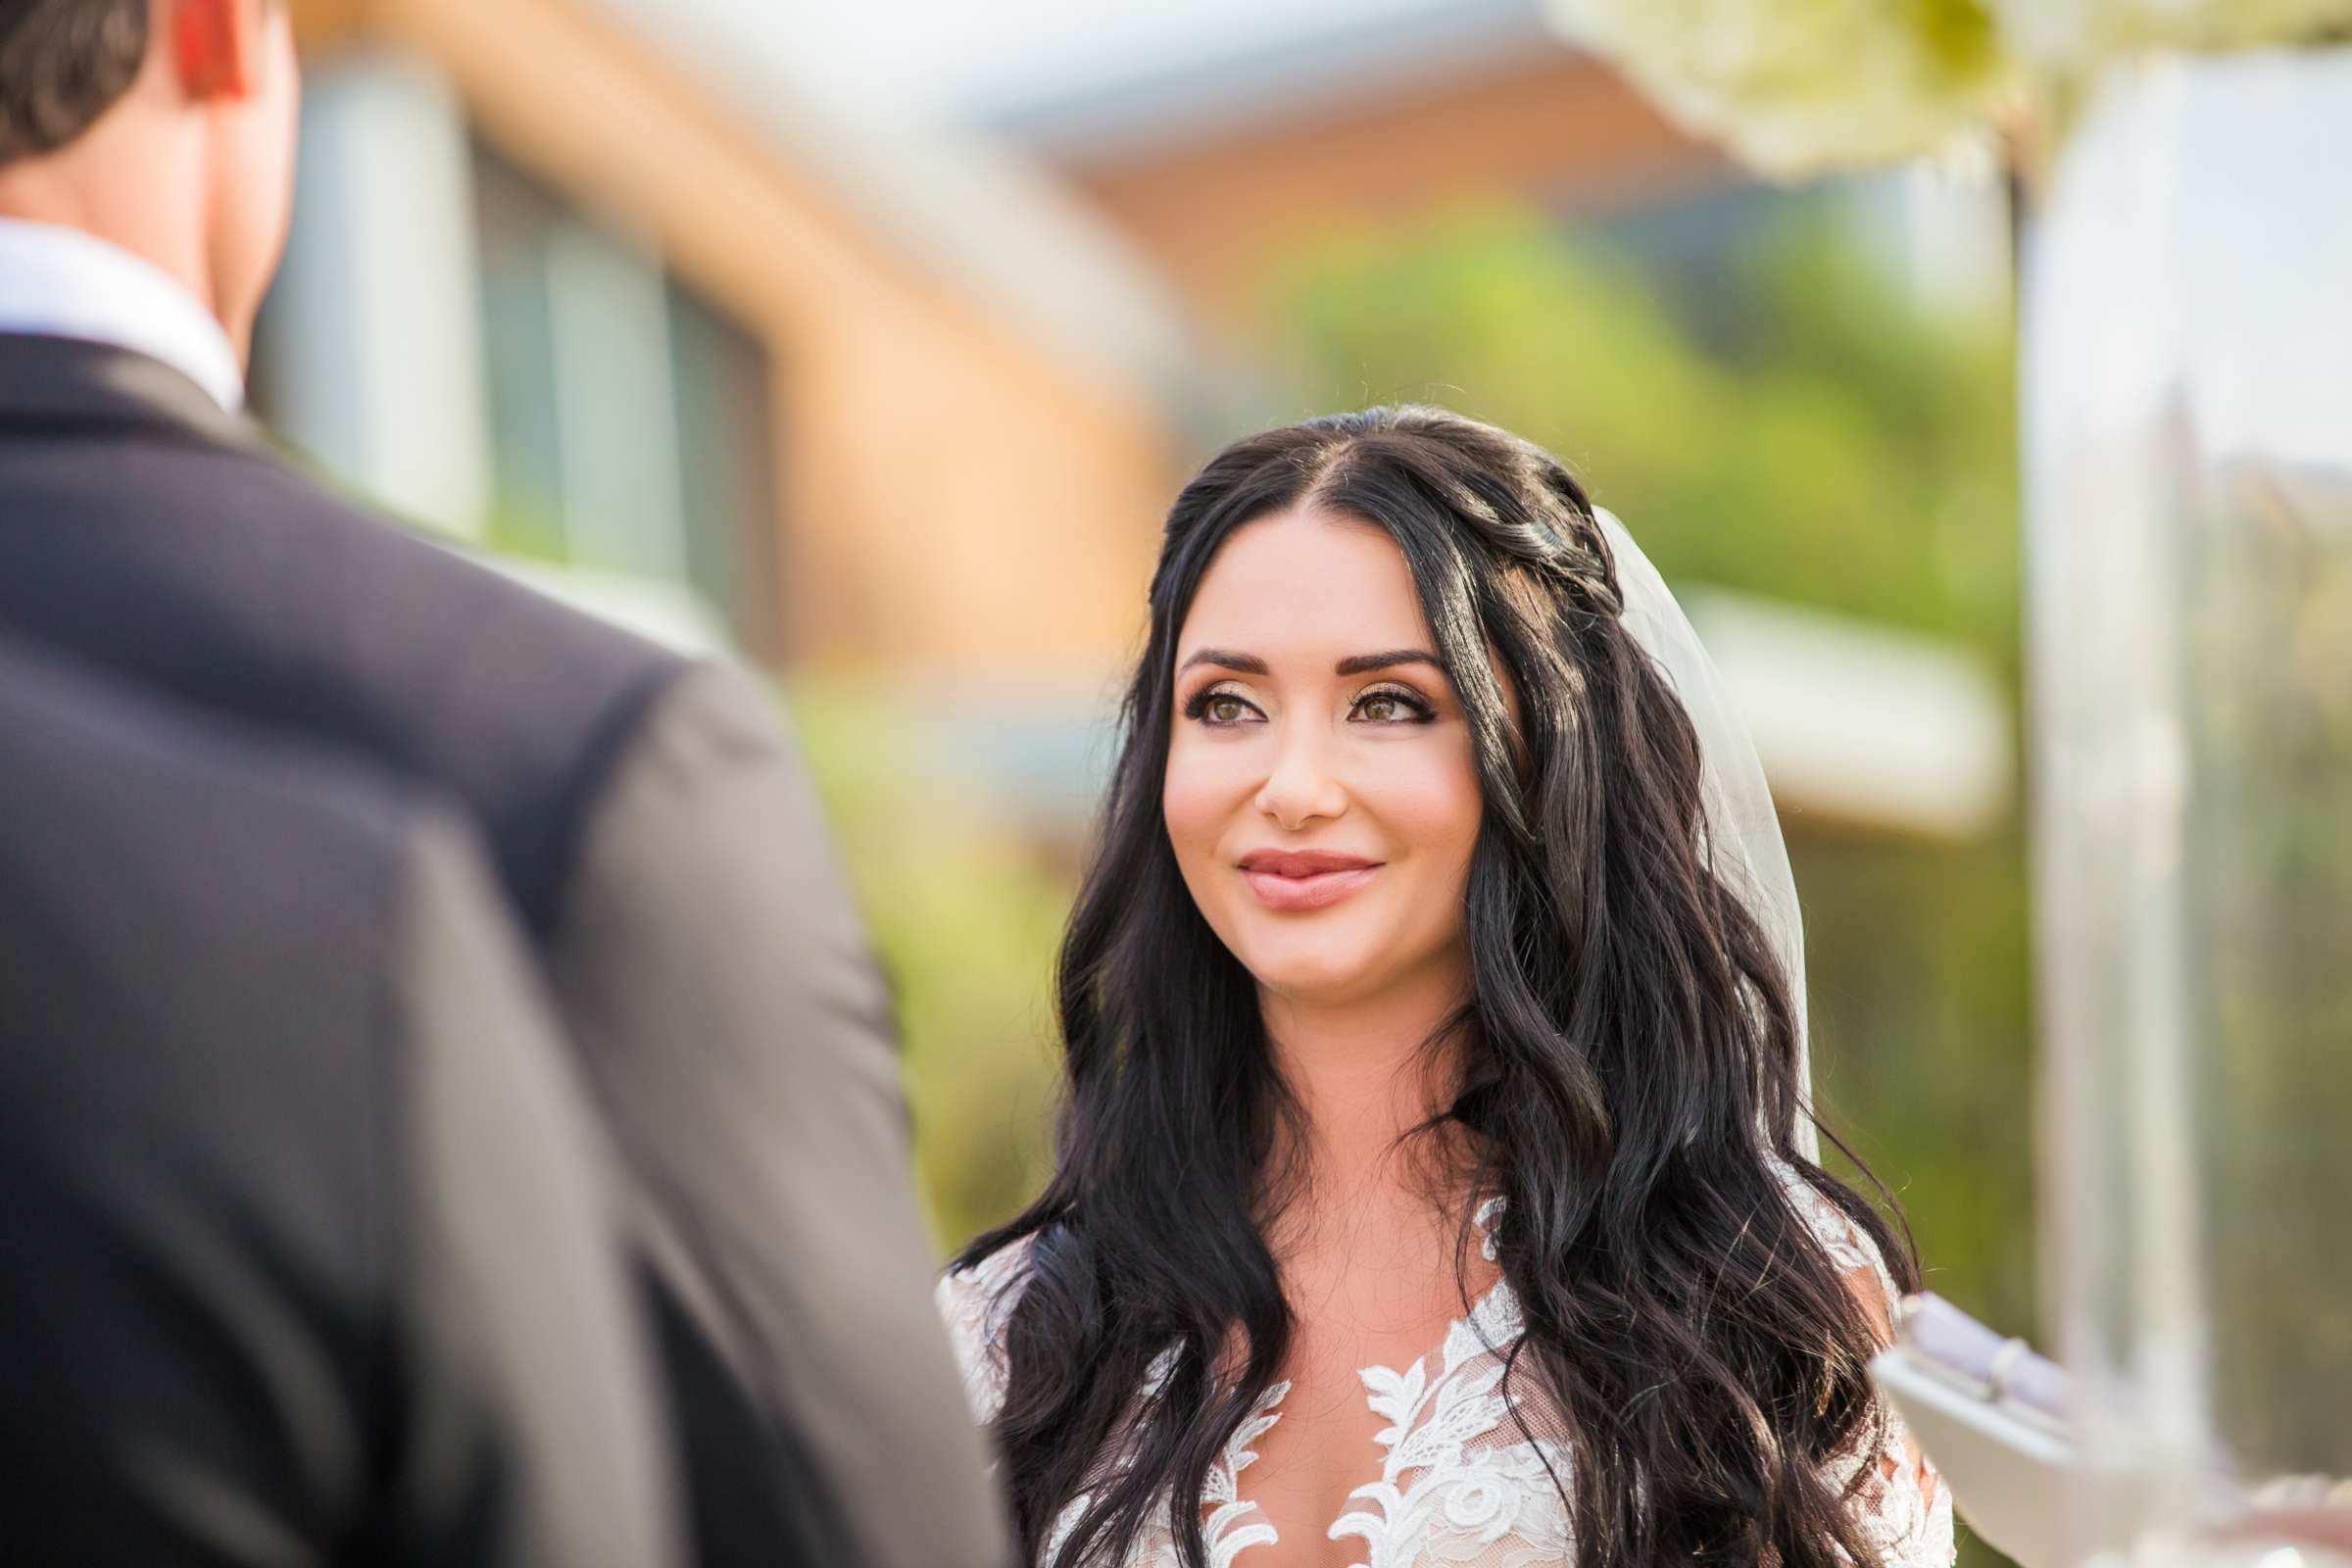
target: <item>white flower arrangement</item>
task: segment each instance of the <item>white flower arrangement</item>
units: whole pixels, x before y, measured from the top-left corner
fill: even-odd
[[[2200,52],[2309,42],[2352,26],[2352,0],[1988,0],[2007,45],[2020,59],[2069,70],[2086,70],[2113,58],[2155,49],[2179,49]]]
[[[1936,147],[1983,120],[2004,84],[2006,69],[1988,17],[1971,0],[1552,0],[1553,10],[1568,33],[1604,51],[1674,117],[1727,141],[1743,159],[1767,172],[1790,177],[1826,167],[1877,164]]]
[[[2225,50],[2271,44],[2300,44],[2352,33],[2352,0],[1546,0],[1565,32],[1608,56],[1679,120],[1720,138],[1760,171],[1787,177],[1832,168],[1876,164],[1934,151],[1980,127],[2016,97],[2029,71],[2084,74],[2110,59],[2152,49]]]

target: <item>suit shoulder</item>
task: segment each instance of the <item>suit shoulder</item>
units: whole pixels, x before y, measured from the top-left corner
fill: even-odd
[[[250,492],[259,514],[300,523],[322,566],[331,553],[349,557],[349,566],[381,590],[372,597],[389,610],[437,603],[528,625],[531,636],[567,661],[586,657],[598,668],[616,666],[675,673],[691,662],[689,657],[546,593],[464,546],[375,509],[299,467],[257,451],[222,449],[215,454]]]
[[[180,1009],[201,992],[225,1006],[287,1009],[290,999],[270,989],[216,984],[244,965],[240,955],[296,955],[285,975],[303,975],[303,997],[327,1000],[374,960],[407,870],[408,840],[425,806],[391,777],[221,717],[196,711],[9,645],[0,645],[0,724],[11,737],[5,797],[0,799],[0,860],[24,898],[9,902],[8,915],[59,932],[77,927],[101,934],[141,985],[94,990],[66,1002],[132,1005],[152,994],[164,1027],[191,1021]]]
[[[133,435],[93,442],[19,442],[0,454],[0,509],[12,513],[11,570],[0,574],[0,620],[33,641],[132,685],[368,761],[392,775],[463,802],[485,828],[510,888],[534,927],[550,915],[583,813],[662,695],[693,664],[685,658],[564,604],[445,545],[412,532],[253,448]]]
[[[370,1158],[386,1146],[384,961],[413,880],[418,829],[430,808],[391,778],[10,649],[0,649],[0,716],[11,739],[0,805],[0,875],[15,896],[0,903],[0,992],[13,1000],[0,1041],[13,1141],[88,1137],[102,1125],[126,1165],[177,1157],[245,1176],[261,1161],[304,1176],[286,1188],[256,1180],[247,1194],[275,1235],[294,1237],[340,1279],[365,1280],[381,1267]],[[42,1112],[76,1106],[97,1121]]]

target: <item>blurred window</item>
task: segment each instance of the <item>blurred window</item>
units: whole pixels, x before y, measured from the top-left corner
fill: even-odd
[[[548,237],[563,219],[554,197],[501,160],[477,147],[475,161],[476,219],[481,260],[484,347],[489,366],[489,399],[494,440],[494,538],[503,544],[562,558],[565,543],[563,521],[564,497],[546,255]]]
[[[656,253],[555,193],[477,141],[474,162],[496,498],[492,542],[520,553],[660,578],[688,587],[724,617],[744,650],[762,659],[777,650],[775,417],[770,358],[760,339],[668,272]]]
[[[764,344],[704,299],[671,281],[667,295],[672,382],[677,400],[689,583],[723,613],[745,651],[770,662],[779,655],[780,512],[775,462],[777,416],[771,359]]]

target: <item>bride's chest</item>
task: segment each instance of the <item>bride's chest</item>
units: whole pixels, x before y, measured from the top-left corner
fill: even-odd
[[[1254,1441],[1254,1459],[1237,1482],[1238,1495],[1282,1542],[1282,1562],[1301,1568],[1349,1568],[1361,1559],[1360,1544],[1349,1538],[1334,1541],[1326,1534],[1331,1525],[1352,1509],[1351,1494],[1381,1474],[1382,1432],[1392,1423],[1373,1407],[1364,1368],[1411,1366],[1443,1340],[1450,1323],[1466,1309],[1457,1298],[1434,1315],[1403,1310],[1372,1317],[1335,1312],[1321,1320],[1307,1319],[1293,1346],[1273,1424]]]
[[[1211,1469],[1198,1502],[1211,1568],[1417,1568],[1444,1563],[1504,1568],[1561,1560],[1567,1553],[1566,1509],[1551,1477],[1567,1473],[1555,1419],[1525,1368],[1505,1382],[1505,1360],[1520,1332],[1517,1304],[1497,1280],[1464,1312],[1457,1288],[1449,1302],[1457,1316],[1416,1317],[1421,1308],[1393,1298],[1388,1311],[1330,1313],[1302,1323],[1285,1366],[1292,1376],[1272,1386]],[[1175,1568],[1172,1497],[1162,1528],[1139,1543],[1124,1568]]]

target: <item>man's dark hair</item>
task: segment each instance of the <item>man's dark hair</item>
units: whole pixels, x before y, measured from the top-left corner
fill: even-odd
[[[0,0],[0,165],[66,146],[91,127],[129,88],[144,62],[150,34],[150,0]]]

